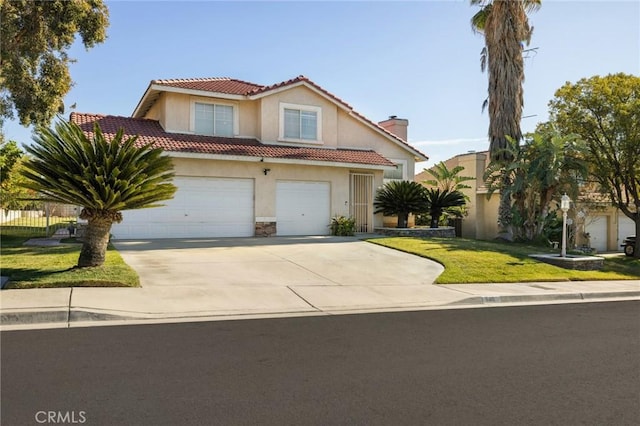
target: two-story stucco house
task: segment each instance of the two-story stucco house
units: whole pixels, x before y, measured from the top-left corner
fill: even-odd
[[[127,135],[139,135],[138,144],[153,143],[173,159],[176,175],[174,183],[178,188],[177,194],[162,207],[122,212],[125,220],[112,228],[112,234],[118,239],[141,238],[219,237],[288,235],[328,235],[331,217],[335,215],[354,216],[357,223],[357,231],[368,232],[383,224],[382,216],[373,214],[373,200],[376,189],[389,179],[413,179],[416,161],[424,161],[428,158],[406,142],[407,121],[394,117],[377,124],[358,113],[349,104],[302,76],[269,87],[228,78],[152,80],[130,117],[72,113],[71,120],[80,125],[87,134],[92,133],[94,121],[108,137],[122,127]]]

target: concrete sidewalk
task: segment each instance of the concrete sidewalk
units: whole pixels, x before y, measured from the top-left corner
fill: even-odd
[[[172,322],[315,315],[330,315],[354,313],[481,307],[526,304],[570,303],[611,300],[640,300],[640,280],[630,281],[607,281],[495,284],[414,285],[398,286],[338,286],[314,285],[214,287],[196,286],[130,288],[74,288],[15,290],[1,290],[0,295],[1,330]]]

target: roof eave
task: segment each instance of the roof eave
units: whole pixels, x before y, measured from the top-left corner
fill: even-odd
[[[265,164],[284,164],[307,165],[330,167],[354,168],[376,170],[392,170],[397,167],[394,165],[383,165],[347,162],[313,160],[295,159],[272,157],[254,156],[232,155],[206,153],[184,152],[171,151],[165,150],[165,155],[175,158],[184,158],[231,161],[252,162],[259,162]]]
[[[153,105],[157,99],[150,99],[153,95],[165,92],[177,93],[195,96],[206,97],[213,97],[221,99],[234,100],[244,100],[248,98],[243,95],[238,95],[219,92],[181,88],[158,84],[151,82],[134,110],[132,117],[137,118],[143,118]]]
[[[333,103],[343,110],[351,112],[352,108],[348,105],[338,101],[333,97],[315,87],[314,85],[304,80],[302,80],[293,83],[271,89],[252,95],[245,97],[250,100],[254,100],[269,96],[301,86],[304,86],[320,96]]]

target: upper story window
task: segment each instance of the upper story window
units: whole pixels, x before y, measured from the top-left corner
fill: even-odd
[[[286,141],[313,143],[322,143],[321,139],[321,124],[322,120],[320,107],[309,106],[281,103],[280,106],[280,139]]]
[[[393,180],[407,180],[406,169],[406,160],[392,160],[396,165],[396,169],[384,170],[383,180],[385,184],[386,183]]]
[[[194,131],[196,134],[216,136],[231,137],[234,135],[234,108],[230,105],[224,105],[195,102],[194,109]]]

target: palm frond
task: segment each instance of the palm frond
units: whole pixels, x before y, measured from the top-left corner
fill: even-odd
[[[162,150],[149,146],[135,147],[137,136],[125,138],[123,129],[119,130],[111,140],[107,139],[96,123],[91,139],[86,135],[79,126],[59,118],[52,128],[41,127],[37,129],[33,144],[25,148],[31,156],[25,163],[23,175],[28,179],[24,186],[39,193],[43,199],[82,206],[86,209],[117,212],[123,210],[155,206],[161,201],[172,198],[177,188],[170,183],[174,175],[171,159],[163,154]]]

